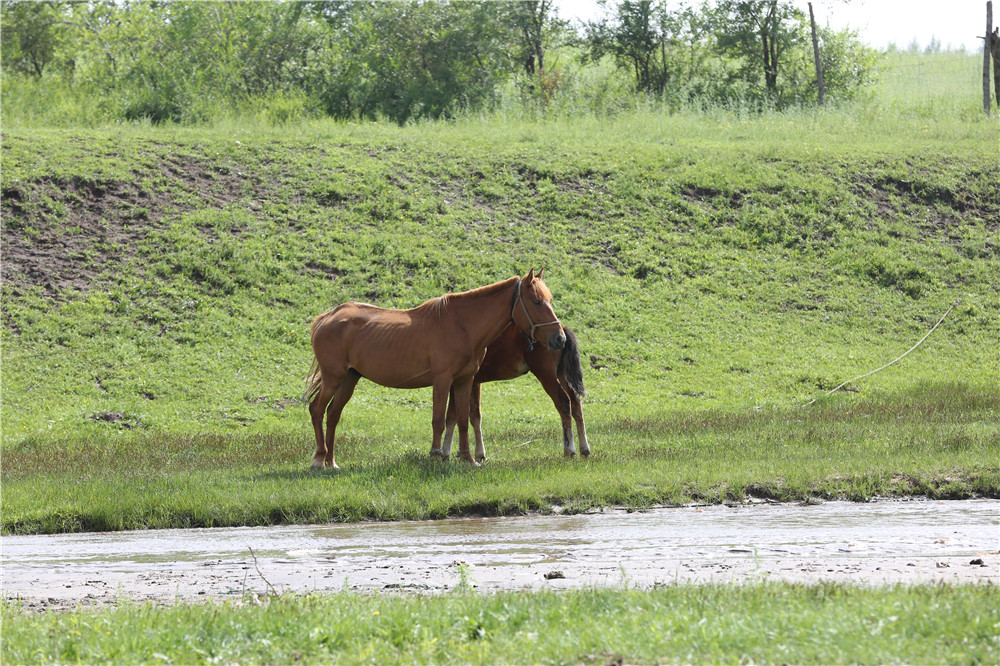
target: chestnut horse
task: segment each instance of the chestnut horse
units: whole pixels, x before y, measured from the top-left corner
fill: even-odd
[[[311,462],[314,469],[335,468],[335,431],[343,409],[362,376],[384,386],[399,388],[433,387],[433,435],[431,456],[440,456],[449,394],[454,395],[459,429],[460,458],[475,465],[468,446],[468,423],[471,386],[489,345],[510,323],[533,340],[537,329],[550,328],[545,341],[549,348],[560,349],[565,343],[564,331],[552,308],[550,290],[532,269],[524,278],[515,277],[480,288],[432,299],[411,310],[393,310],[350,301],[314,318],[311,329],[311,342],[315,357],[306,395],[316,438],[316,451]],[[325,435],[323,428],[324,411],[327,418]]]
[[[587,457],[590,453],[580,398],[585,394],[579,350],[575,335],[568,327],[563,327],[566,339],[562,349],[546,348],[535,345],[513,325],[509,325],[500,336],[489,345],[486,355],[474,380],[471,393],[470,416],[476,439],[476,460],[482,462],[486,457],[482,434],[480,400],[482,383],[514,379],[530,371],[535,375],[552,400],[562,419],[564,456],[568,458],[576,455],[573,438],[572,420],[576,421],[581,456]],[[447,428],[441,453],[446,459],[450,453],[453,432],[457,421],[457,413],[453,400],[447,412]]]

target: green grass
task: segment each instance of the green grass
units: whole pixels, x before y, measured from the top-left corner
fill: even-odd
[[[427,459],[424,418],[401,421],[388,433],[380,417],[358,405],[338,454],[343,470],[319,472],[307,470],[310,443],[304,431],[299,437],[280,432],[227,435],[140,434],[119,438],[78,437],[56,442],[27,442],[4,450],[3,531],[22,533],[436,518],[458,515],[501,515],[550,510],[556,504],[571,512],[614,504],[638,508],[660,504],[741,501],[750,496],[789,501],[814,498],[866,500],[878,496],[924,495],[941,499],[1000,495],[1000,472],[996,464],[1000,394],[972,391],[966,386],[923,386],[890,401],[815,406],[807,410],[677,412],[656,417],[593,418],[590,434],[596,452],[589,460],[563,461],[557,419],[532,415],[527,425],[504,419],[490,428],[490,460],[480,469]]]
[[[0,180],[3,192],[2,379],[0,418],[2,530],[22,532],[418,517],[545,510],[555,502],[572,506],[732,500],[751,494],[786,499],[916,494],[957,497],[1000,495],[998,413],[1000,314],[1000,171],[995,154],[997,120],[950,107],[930,116],[897,92],[864,105],[753,116],[721,110],[669,115],[645,109],[611,118],[519,120],[493,116],[407,126],[317,123],[272,127],[229,121],[198,128],[125,126],[73,131],[5,125]],[[430,391],[391,391],[363,382],[345,412],[338,455],[341,475],[306,471],[314,444],[301,396],[311,357],[307,331],[312,317],[347,299],[407,308],[431,297],[544,267],[560,318],[579,334],[588,393],[584,407],[595,455],[590,461],[561,461],[556,413],[530,377],[483,390],[489,463],[480,470],[430,463]],[[900,355],[916,342],[957,299],[959,303],[938,330],[905,360],[805,409],[797,406]]]
[[[215,663],[595,663],[854,663],[989,664],[997,662],[999,617],[994,586],[911,586],[875,590],[848,586],[763,584],[744,586],[665,587],[646,591],[623,589],[484,595],[458,593],[440,596],[369,596],[347,593],[324,596],[288,596],[265,600],[264,605],[208,604],[156,607],[126,603],[120,608],[37,614],[22,612],[14,602],[2,606],[4,639],[0,653],[5,663]]]
[[[882,59],[879,70],[879,83],[873,93],[873,103],[887,114],[896,115],[915,115],[936,124],[949,118],[971,118],[982,113],[982,50],[972,53],[948,52],[918,54],[901,52],[886,54]]]

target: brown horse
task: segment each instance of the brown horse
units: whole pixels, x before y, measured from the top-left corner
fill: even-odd
[[[515,277],[476,289],[432,299],[411,310],[392,310],[351,301],[315,318],[311,328],[311,342],[315,357],[306,394],[316,437],[316,450],[312,462],[312,468],[337,467],[334,456],[336,427],[343,409],[351,397],[359,379],[363,377],[385,386],[399,388],[433,387],[433,435],[431,456],[440,456],[449,393],[455,397],[459,430],[460,458],[474,464],[468,445],[468,423],[471,386],[489,345],[510,323],[533,340],[537,329],[551,327],[545,342],[549,348],[560,349],[565,343],[565,335],[551,305],[551,293],[541,278],[541,269],[536,276],[532,270],[523,278]],[[324,411],[327,417],[326,434],[323,430]]]
[[[564,456],[568,458],[576,455],[573,439],[571,415],[576,422],[581,455],[587,457],[590,453],[580,399],[584,394],[584,389],[578,344],[575,335],[569,328],[563,327],[566,339],[562,349],[543,348],[534,344],[513,325],[509,325],[501,335],[489,345],[486,355],[474,380],[471,394],[470,417],[476,440],[476,460],[482,462],[486,457],[481,428],[481,383],[513,379],[530,371],[534,374],[550,397],[562,419]],[[458,420],[454,400],[448,404],[447,428],[442,449],[443,458],[449,457],[454,428]]]

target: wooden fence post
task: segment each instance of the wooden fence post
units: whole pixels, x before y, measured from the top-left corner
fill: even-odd
[[[983,105],[984,111],[989,117],[991,108],[990,81],[990,73],[989,71],[993,32],[992,21],[992,0],[988,0],[986,4],[986,30],[984,38],[983,90]]]
[[[991,38],[990,48],[993,60],[993,77],[994,93],[997,103],[999,109],[1000,107],[1000,27],[994,29]]]
[[[825,94],[823,76],[815,22],[812,3],[810,1],[808,4],[811,26],[812,41],[814,53],[814,57],[818,89],[818,101],[820,105],[825,105]]]

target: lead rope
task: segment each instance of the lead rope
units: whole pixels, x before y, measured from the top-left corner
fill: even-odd
[[[944,320],[956,305],[961,302],[961,298],[957,298],[937,322],[919,341],[903,354],[892,361],[875,370],[869,372],[844,382],[830,391],[820,396],[818,396],[809,402],[800,406],[806,407],[814,403],[821,398],[828,396],[850,383],[869,376],[887,368],[901,360],[922,344],[927,338]]]

